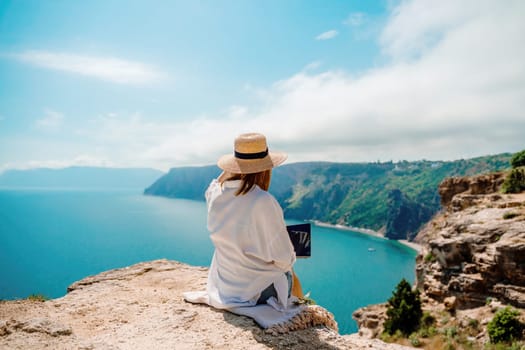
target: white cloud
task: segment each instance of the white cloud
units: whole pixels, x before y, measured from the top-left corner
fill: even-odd
[[[381,35],[381,41],[384,53],[396,58],[407,58],[423,54],[441,41],[451,35],[466,30],[468,26],[474,26],[478,29],[486,28],[491,23],[479,23],[480,21],[487,22],[493,20],[505,25],[505,17],[522,17],[524,3],[519,0],[510,0],[504,4],[496,0],[470,0],[456,1],[450,0],[435,2],[416,0],[402,2],[393,9],[391,16]],[[480,34],[472,33],[470,40],[482,40]],[[517,13],[513,13],[507,9],[515,9]],[[499,32],[498,28],[492,28]]]
[[[267,134],[272,146],[289,151],[291,161],[313,160],[364,161],[399,159],[454,159],[524,149],[523,132],[525,128],[525,48],[522,44],[525,34],[525,22],[521,18],[523,3],[513,2],[503,6],[498,2],[487,2],[473,13],[463,8],[467,3],[452,1],[442,1],[431,4],[439,8],[423,9],[422,3],[431,6],[426,1],[404,2],[396,8],[382,35],[383,46],[387,51],[394,46],[398,52],[390,63],[354,77],[342,71],[330,71],[318,74],[304,71],[276,83],[259,95],[266,96],[259,108],[250,108],[242,123],[226,114],[218,120],[203,117],[193,125],[178,125],[172,130],[175,136],[158,143],[147,153],[161,160],[161,155],[178,154],[172,164],[192,162],[192,155],[195,164],[212,163],[222,151],[228,151],[234,136],[242,131],[259,130]],[[434,41],[425,39],[427,29],[412,12],[414,7],[447,18],[441,19],[435,18],[432,27]],[[393,32],[415,38],[424,44],[413,46],[411,42],[386,35]],[[199,145],[190,152],[181,152],[191,140]],[[410,60],[401,60],[403,52],[410,53]],[[449,17],[462,19],[450,24]],[[184,130],[184,136],[179,135],[174,129]],[[404,30],[422,32],[405,34]]]
[[[242,120],[240,119],[246,118],[248,114],[248,110],[247,107],[238,105],[233,105],[235,106],[231,106],[228,110],[228,113],[232,118]]]
[[[324,32],[315,37],[316,40],[327,40],[335,38],[338,34],[338,31],[336,30],[330,30],[325,32]]]
[[[44,139],[30,135],[19,135],[15,136],[8,136],[0,138],[0,150],[9,150],[10,157],[0,165],[0,172],[10,169],[53,168],[62,168],[70,166],[104,166],[117,167],[122,163],[117,159],[115,162],[114,152],[108,152],[102,148],[90,143],[87,145],[76,137],[74,142],[57,137],[47,137]],[[3,157],[8,156],[0,153]]]
[[[365,22],[366,18],[365,14],[361,12],[356,12],[349,14],[349,16],[342,23],[353,27],[357,27],[361,25]]]
[[[39,129],[49,131],[55,131],[59,129],[63,123],[64,117],[62,113],[49,109],[44,109],[44,117],[41,118],[35,121],[34,125]]]
[[[306,72],[310,71],[313,71],[319,68],[322,64],[322,62],[320,61],[314,61],[309,63],[301,70]]]
[[[363,161],[413,159],[455,159],[504,152],[514,152],[524,148],[525,106],[525,23],[522,18],[525,2],[486,2],[472,10],[470,3],[454,1],[405,1],[395,8],[381,36],[381,46],[392,59],[388,64],[354,76],[342,71],[315,73],[306,69],[267,88],[249,86],[245,87],[260,99],[260,104],[247,106],[235,105],[214,116],[202,115],[188,121],[155,121],[142,114],[114,114],[96,117],[77,134],[78,138],[101,147],[95,154],[99,159],[111,159],[117,166],[150,166],[165,170],[174,166],[213,164],[219,156],[232,151],[234,137],[242,132],[259,131],[266,134],[271,148],[289,152],[289,162],[318,160],[339,161]],[[414,9],[421,11],[424,20],[427,12],[436,14],[431,24],[419,19]]]
[[[48,168],[57,169],[74,166],[82,166],[105,167],[116,167],[116,164],[106,158],[88,154],[79,154],[71,158],[57,159],[21,161],[7,163],[0,167],[0,173],[7,170],[12,169],[23,170],[37,168]]]
[[[237,125],[244,125],[248,110],[242,106],[232,106],[222,115],[220,120],[201,117],[188,121],[156,122],[150,121],[139,113],[129,115],[105,116],[100,116],[90,121],[88,126],[75,132],[80,138],[89,139],[91,143],[102,145],[101,151],[111,155],[113,159],[117,159],[120,166],[130,166],[145,165],[165,170],[176,164],[185,165],[208,164],[214,162],[216,156],[229,151],[233,138],[239,130]]]
[[[12,55],[15,59],[42,67],[91,77],[115,83],[126,84],[147,84],[157,82],[163,79],[162,73],[154,67],[140,62],[132,61],[111,57],[91,56],[68,53],[53,52],[45,51],[28,51],[21,53]]]

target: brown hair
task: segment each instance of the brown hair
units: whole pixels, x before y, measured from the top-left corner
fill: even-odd
[[[245,194],[252,190],[256,185],[260,187],[263,191],[268,191],[270,185],[271,177],[271,169],[269,169],[264,171],[255,173],[247,174],[234,174],[224,181],[231,180],[241,180],[241,185],[235,194],[236,196]]]

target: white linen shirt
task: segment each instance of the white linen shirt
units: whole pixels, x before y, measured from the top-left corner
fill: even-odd
[[[246,194],[234,196],[241,184],[241,180],[226,181],[221,185],[216,179],[211,182],[206,192],[206,197],[208,212],[208,228],[215,250],[208,275],[207,290],[210,305],[225,309],[242,306],[250,306],[255,305],[262,291],[273,283],[277,293],[280,308],[286,309],[288,302],[288,282],[284,273],[291,270],[296,258],[293,246],[287,232],[281,207],[272,195],[256,186]]]

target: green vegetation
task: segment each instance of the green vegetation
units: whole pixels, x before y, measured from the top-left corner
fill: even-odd
[[[506,343],[488,344],[487,344],[484,349],[485,350],[523,350],[525,349],[525,345],[523,343],[519,342],[514,342],[510,344]]]
[[[463,160],[451,161],[423,161],[408,162],[342,163],[314,162],[287,164],[274,169],[270,191],[280,203],[286,218],[304,220],[317,220],[330,223],[385,231],[386,236],[393,239],[412,239],[419,230],[440,208],[440,199],[437,186],[447,177],[456,176],[467,176],[507,169],[509,165],[511,153]],[[179,198],[204,200],[204,193],[211,179],[220,173],[220,169],[216,165],[204,167],[174,168],[145,190],[145,194]]]
[[[512,157],[510,161],[512,168],[516,168],[520,167],[525,166],[525,150],[522,150],[522,151],[515,153]]]
[[[385,332],[391,335],[398,331],[400,331],[403,335],[408,336],[413,332],[418,329],[423,315],[421,307],[421,303],[418,290],[413,290],[410,284],[404,279],[402,279],[397,286],[392,296],[388,301],[387,318],[384,325]]]
[[[293,303],[296,305],[315,305],[317,304],[315,300],[310,297],[310,292],[308,292],[302,297],[298,297],[296,301]]]
[[[411,337],[416,338],[420,341],[420,338],[426,339],[434,337],[438,332],[435,326],[436,321],[434,316],[432,316],[429,312],[425,311],[421,317],[420,326],[419,330],[416,332],[411,334]],[[420,344],[424,342],[419,341]]]
[[[419,328],[408,335],[398,329],[392,335],[385,331],[381,335],[381,339],[386,342],[392,342],[404,345],[410,345],[424,349],[432,350],[436,349],[489,350],[525,350],[525,343],[519,339],[524,329],[525,325],[519,323],[518,316],[519,312],[508,307],[497,312],[493,319],[487,326],[486,330],[492,342],[484,344],[479,340],[479,336],[485,333],[484,327],[479,320],[471,318],[462,319],[453,316],[447,311],[435,311],[435,314],[425,311],[421,317],[419,324]],[[495,329],[499,337],[495,340],[491,334]],[[403,288],[406,292],[406,283]]]
[[[519,193],[525,190],[525,167],[521,167],[519,168],[513,168],[510,172],[506,177],[504,182],[502,186],[502,193]]]
[[[421,342],[416,333],[412,333],[409,337],[409,340],[412,346],[417,347],[421,346]]]
[[[435,321],[435,317],[431,315],[428,311],[424,311],[421,318],[421,325],[424,327],[430,327],[434,325],[436,320]]]
[[[50,299],[46,296],[42,294],[32,294],[28,296],[27,299],[33,301],[43,302]]]
[[[519,193],[525,190],[525,150],[515,153],[512,157],[510,162],[512,169],[507,176],[502,186],[502,193]]]
[[[513,212],[507,212],[503,214],[503,219],[505,219],[505,220],[514,218],[520,215],[519,213]]]
[[[507,307],[498,311],[492,320],[488,323],[487,328],[490,339],[492,343],[509,342],[520,339],[525,325],[520,322],[519,317],[519,311]]]
[[[475,330],[478,330],[479,325],[479,321],[476,319],[469,319],[468,326]]]
[[[431,253],[433,252],[430,252],[426,254],[424,258],[424,261],[428,263],[436,261],[437,258]]]
[[[383,229],[387,237],[395,239],[412,239],[423,224],[427,222],[440,208],[440,199],[437,186],[447,177],[456,176],[469,176],[508,168],[511,154],[502,155],[484,157],[449,162],[433,161],[369,163],[302,163],[287,165],[274,169],[274,179],[270,190],[282,205],[286,217],[297,219],[312,219],[337,224],[379,230]]]

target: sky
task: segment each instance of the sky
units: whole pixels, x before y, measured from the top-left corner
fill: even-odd
[[[0,170],[76,166],[149,167],[165,170],[174,167],[214,164],[221,155],[232,152],[234,137],[245,132],[261,132],[267,136],[269,148],[289,153],[289,162],[312,161],[363,162],[411,160],[453,160],[525,149],[525,0],[409,0],[405,1],[269,0],[150,1],[106,0],[74,1],[0,0]]]

